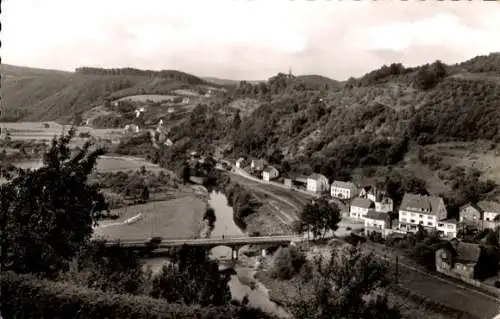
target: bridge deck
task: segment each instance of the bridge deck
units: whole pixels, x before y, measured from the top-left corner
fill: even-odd
[[[158,247],[173,247],[185,245],[192,246],[213,246],[226,245],[231,246],[253,244],[272,244],[289,243],[293,241],[300,241],[304,238],[298,236],[287,235],[283,236],[270,236],[252,237],[242,236],[236,237],[232,236],[223,238],[221,237],[201,239],[194,239],[184,238],[180,239],[176,238],[161,239],[161,242],[158,242]],[[141,240],[124,240],[108,241],[108,244],[114,244],[118,243],[124,246],[135,247],[144,246],[150,243],[150,239],[143,239]]]

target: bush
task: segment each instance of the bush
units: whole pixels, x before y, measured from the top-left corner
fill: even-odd
[[[291,279],[295,274],[299,273],[302,267],[306,262],[306,258],[304,254],[294,248],[290,247],[288,248],[280,247],[276,252],[273,258],[272,264],[269,272],[272,278],[277,278],[283,280]]]
[[[57,282],[45,280],[38,280],[28,275],[20,275],[10,272],[3,272],[0,277],[2,296],[1,312],[3,317],[8,318],[137,318],[175,318],[179,319],[202,318],[224,319],[239,318],[272,318],[258,310],[235,306],[209,307],[190,306],[174,303],[169,304],[165,301],[143,296],[137,296],[108,293],[98,290],[82,287],[64,282]]]

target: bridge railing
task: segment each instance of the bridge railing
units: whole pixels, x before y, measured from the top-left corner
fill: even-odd
[[[208,238],[204,238],[182,237],[164,237],[142,238],[134,238],[105,240],[109,244],[129,244],[134,243],[143,244],[151,242],[152,243],[159,243],[173,241],[171,242],[186,241],[206,241],[208,242],[213,241],[237,239],[255,239],[257,240],[278,238],[285,237],[293,239],[301,239],[301,236],[293,235],[282,235],[260,236],[231,235],[227,236],[226,235],[222,236],[212,236]]]

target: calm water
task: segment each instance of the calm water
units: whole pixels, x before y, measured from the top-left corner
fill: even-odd
[[[289,317],[286,311],[281,307],[269,300],[267,289],[261,285],[256,285],[253,289],[239,281],[238,275],[232,275],[229,284],[230,289],[233,299],[241,300],[247,294],[250,305],[260,308],[265,311],[272,313],[280,317]],[[228,236],[233,236],[238,235],[245,236],[244,232],[235,225],[233,218],[233,211],[231,207],[227,205],[227,198],[221,193],[213,192],[210,194],[209,205],[215,210],[216,216],[216,221],[215,226],[212,232],[212,237],[219,237],[223,235]],[[227,247],[214,247],[211,252],[212,258],[227,259],[231,259],[231,249]],[[145,263],[151,267],[153,272],[158,271],[166,260],[159,257],[145,260]],[[253,269],[243,266],[236,265],[235,269],[238,274],[248,278],[252,277]],[[244,248],[240,252],[240,257],[243,256],[241,252]]]

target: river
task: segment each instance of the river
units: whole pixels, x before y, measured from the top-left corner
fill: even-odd
[[[241,300],[245,295],[248,296],[250,305],[283,318],[289,317],[288,313],[281,307],[275,303],[269,300],[267,289],[262,284],[256,284],[253,289],[240,281],[238,275],[248,278],[253,278],[253,269],[245,265],[237,265],[235,267],[236,274],[231,276],[229,284],[230,289],[233,299]],[[215,237],[224,235],[229,236],[240,235],[244,236],[245,234],[235,223],[233,217],[233,209],[227,203],[227,199],[222,193],[212,192],[209,199],[209,205],[215,210],[216,216],[216,220],[214,228],[211,235]],[[211,257],[219,259],[227,259],[231,258],[231,249],[227,247],[214,247],[211,252]],[[161,258],[154,258],[152,259],[146,259],[145,263],[150,266],[155,273],[166,260]],[[245,247],[240,250],[240,259],[245,258],[242,253]],[[254,262],[252,258],[246,261]]]
[[[239,258],[242,262],[234,267],[237,274],[231,276],[229,284],[230,289],[233,299],[241,300],[245,295],[248,296],[250,305],[283,318],[290,317],[284,308],[269,300],[267,289],[262,285],[258,283],[252,288],[242,283],[238,276],[252,279],[254,270],[252,266],[255,262],[255,258],[246,258],[242,253],[246,247],[240,249]],[[229,206],[225,195],[214,191],[210,193],[209,201],[209,205],[215,210],[216,220],[211,236],[215,237],[240,235],[245,236],[245,234],[235,223],[233,217],[233,209]],[[128,162],[130,166],[135,166],[139,167],[144,164],[144,160],[138,161],[134,158],[128,157],[104,157],[97,163],[103,167],[116,165],[116,163],[111,163],[114,165],[107,165],[110,160],[120,160]],[[218,259],[231,259],[231,250],[229,247],[214,247],[211,252],[211,257]],[[153,273],[159,271],[164,263],[168,261],[166,258],[155,257],[143,260],[145,264],[151,267]],[[42,166],[41,160],[26,160],[16,164],[17,167],[36,169]],[[243,265],[243,259],[245,259],[247,265]]]

